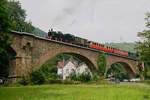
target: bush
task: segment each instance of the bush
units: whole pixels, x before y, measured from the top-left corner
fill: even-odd
[[[30,82],[30,78],[27,76],[23,76],[22,78],[18,83],[22,85],[28,85]]]
[[[87,72],[80,74],[76,75],[75,73],[70,74],[69,79],[73,80],[74,81],[88,82],[92,80],[91,74],[88,72]]]
[[[42,84],[46,81],[45,80],[43,73],[39,70],[32,72],[31,75],[31,82],[34,84]]]
[[[98,67],[101,74],[104,75],[106,70],[106,55],[104,54],[100,54],[100,55],[97,60]]]
[[[39,69],[42,74],[44,77],[46,82],[48,82],[50,80],[56,80],[58,78],[57,73],[57,67],[55,66],[43,65],[43,67],[42,65],[40,69]]]
[[[150,79],[150,71],[149,69],[146,73],[145,77],[146,79]]]
[[[94,73],[92,77],[93,82],[94,81],[98,81],[100,77],[99,76],[98,74]]]
[[[82,82],[88,82],[92,80],[92,78],[90,74],[91,73],[83,73],[78,76],[78,80]]]
[[[49,80],[48,83],[51,84],[59,84],[63,83],[62,80]]]
[[[75,81],[79,80],[78,79],[76,73],[71,73],[68,78],[69,79]]]
[[[33,84],[37,84],[50,83],[51,80],[57,80],[57,76],[58,78],[57,73],[57,67],[55,66],[50,66],[46,64],[44,65],[42,65],[41,68],[31,73],[30,78],[31,76],[31,81]]]
[[[76,76],[76,73],[73,73],[69,75],[68,79],[75,81],[86,82],[92,81],[96,81],[100,79],[99,78],[98,74],[95,73],[91,76],[90,72],[85,72],[81,74],[77,74]]]

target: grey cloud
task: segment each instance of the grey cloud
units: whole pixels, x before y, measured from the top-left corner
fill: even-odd
[[[39,27],[45,31],[47,31],[52,26],[55,30],[59,30],[65,33],[70,33],[93,40],[100,42],[111,42],[132,41],[136,41],[137,39],[136,34],[137,36],[137,32],[144,30],[144,26],[145,20],[144,22],[145,13],[150,10],[150,1],[148,0],[42,0],[44,1],[38,0],[20,0],[22,4],[23,8],[27,10],[28,18],[32,21],[34,25]]]

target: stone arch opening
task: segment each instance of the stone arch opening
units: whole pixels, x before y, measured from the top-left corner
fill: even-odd
[[[121,64],[123,67],[124,65],[125,70],[129,73],[130,73],[130,74],[132,77],[135,76],[134,70],[130,67],[132,66],[125,62],[115,62]]]
[[[109,68],[108,71],[112,68],[114,67],[121,66],[122,66],[123,70],[122,71],[124,72],[121,72],[127,75],[128,75],[129,78],[132,78],[136,76],[136,75],[130,64],[129,64],[125,62],[114,62],[116,63],[112,63]],[[107,73],[108,75],[108,72]]]
[[[75,73],[78,71],[79,73],[83,73],[82,72],[80,69],[81,68],[83,68],[83,71],[85,70],[90,73],[91,76],[95,71],[96,73],[96,68],[95,68],[93,63],[86,57],[82,55],[76,53],[66,52],[60,52],[62,53],[57,53],[54,55],[49,57],[49,59],[46,59],[44,63],[42,65],[35,69],[33,70],[40,70],[40,71],[45,73],[43,74],[49,74],[46,77],[49,75],[50,75],[50,78],[52,74],[53,75],[55,76],[52,78],[56,79],[56,77],[59,79],[67,79],[72,72],[76,72]],[[70,60],[71,57],[75,57],[82,61],[82,62],[77,61],[77,59],[73,58],[73,60]],[[65,59],[66,56],[66,55],[71,55],[67,58],[69,59]],[[84,62],[85,64],[82,63]],[[63,57],[64,55],[65,57]]]
[[[77,53],[67,52],[60,52],[62,53],[58,53],[52,56],[45,61],[42,65],[49,61],[50,59],[54,59],[53,58],[58,56],[64,54],[70,55],[77,58],[86,64],[88,67],[92,72],[95,71],[96,73],[97,70],[95,66],[92,61],[89,61],[91,60],[86,57],[82,55]]]
[[[96,71],[96,68],[94,64],[86,57],[80,54],[68,52],[64,52],[61,54],[68,54],[73,56],[79,59],[87,65],[91,71]]]
[[[10,56],[10,60],[16,59],[15,58],[17,54],[15,50],[11,47],[9,47],[8,50]]]
[[[0,69],[1,70],[0,73],[0,77],[8,77],[10,75],[10,71],[13,70],[12,66],[14,66],[14,63],[11,63],[14,61],[17,54],[15,50],[11,47],[8,47],[6,51],[7,53],[0,54],[1,57],[0,60],[1,63],[0,64],[1,68]]]
[[[9,49],[9,56],[10,54],[9,61],[9,77],[13,77],[15,74],[14,70],[15,71],[14,69],[16,69],[16,58],[17,54],[15,50],[11,47]]]

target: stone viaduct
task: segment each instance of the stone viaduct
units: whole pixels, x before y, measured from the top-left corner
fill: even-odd
[[[10,62],[10,75],[8,76],[13,77],[26,75],[28,74],[35,69],[40,67],[40,65],[44,64],[46,61],[55,56],[62,53],[66,53],[71,54],[85,61],[88,66],[90,66],[90,68],[94,70],[98,70],[97,61],[98,55],[99,57],[102,53],[97,50],[92,49],[88,48],[61,42],[50,40],[32,35],[27,33],[11,32],[12,43],[11,47],[16,54],[16,56]],[[106,60],[107,58],[107,64],[106,68],[109,68],[112,64],[116,63],[120,63],[123,64],[126,69],[132,72],[133,75],[136,75],[138,72],[137,63],[138,63],[136,59],[126,58],[128,57],[123,57],[111,54],[107,54]]]

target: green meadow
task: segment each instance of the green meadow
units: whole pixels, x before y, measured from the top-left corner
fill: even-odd
[[[26,86],[12,87],[0,87],[0,100],[150,100],[150,86],[145,84],[137,84],[131,83],[133,84],[129,84],[105,85],[84,85],[86,84],[80,85],[64,85],[60,84],[48,85]]]

